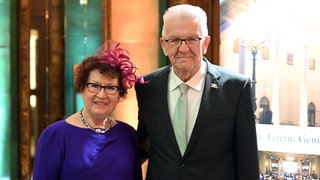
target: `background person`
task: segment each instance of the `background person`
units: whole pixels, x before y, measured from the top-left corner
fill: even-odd
[[[242,75],[212,64],[204,57],[210,41],[208,33],[206,13],[200,8],[192,5],[183,4],[171,7],[166,11],[163,17],[164,22],[160,42],[164,53],[169,59],[171,64],[154,71],[144,76],[146,84],[136,84],[135,88],[137,96],[139,110],[138,115],[139,120],[138,127],[139,145],[142,150],[142,158],[148,159],[147,180],[165,179],[176,180],[208,180],[255,180],[259,179],[258,155],[255,124],[251,94],[250,79]],[[179,121],[175,116],[175,108],[180,94],[186,94],[186,105],[184,119]],[[179,84],[184,84],[188,87],[180,93]],[[179,135],[181,126],[185,134]],[[175,125],[184,121],[184,125]]]
[[[33,177],[34,180],[69,180],[73,179],[82,180],[103,180],[107,179],[118,180],[142,180],[140,160],[137,143],[137,134],[134,128],[127,124],[118,120],[113,119],[111,115],[118,103],[124,100],[127,94],[127,89],[132,87],[135,82],[141,79],[135,73],[137,69],[135,65],[126,54],[126,50],[119,48],[118,44],[114,50],[106,50],[101,54],[86,58],[75,70],[75,87],[79,90],[85,106],[79,111],[64,120],[57,121],[46,128],[41,134],[36,151],[35,162]]]

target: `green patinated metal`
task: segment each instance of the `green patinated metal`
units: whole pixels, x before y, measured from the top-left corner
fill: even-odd
[[[83,107],[83,103],[78,93],[75,93],[73,83],[73,65],[81,63],[84,58],[91,55],[95,53],[98,48],[100,47],[103,42],[103,0],[87,1],[87,5],[82,5],[77,1],[72,0],[67,0],[65,5],[66,27],[65,26],[66,31],[65,68],[65,98],[67,106],[66,105],[65,113],[67,116],[72,114],[76,111],[78,111]]]
[[[18,166],[17,168],[18,161],[17,157],[18,151],[17,125],[18,121],[17,112],[17,57],[18,56],[17,51],[17,24],[16,9],[17,5],[16,1],[6,0],[0,0],[0,72],[0,142],[0,179],[9,179],[18,177]]]

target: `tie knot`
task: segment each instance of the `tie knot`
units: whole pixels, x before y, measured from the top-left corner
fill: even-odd
[[[188,85],[184,83],[181,83],[179,86],[180,91],[181,93],[185,93],[186,89],[187,89]]]

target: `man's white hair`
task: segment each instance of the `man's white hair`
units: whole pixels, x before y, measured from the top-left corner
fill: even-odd
[[[187,4],[181,4],[173,6],[169,8],[168,8],[163,16],[163,22],[162,37],[165,37],[166,33],[165,31],[166,29],[166,25],[169,20],[178,17],[190,17],[195,19],[199,23],[202,36],[208,36],[207,17],[206,12],[201,8],[200,7]]]

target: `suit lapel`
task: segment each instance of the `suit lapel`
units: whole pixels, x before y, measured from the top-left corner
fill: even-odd
[[[171,122],[171,120],[168,107],[168,77],[171,69],[171,65],[170,65],[160,72],[158,76],[158,80],[156,81],[157,85],[156,85],[158,90],[160,91],[160,95],[157,98],[158,105],[159,104],[167,105],[161,108],[160,113],[159,112],[160,117],[158,117],[162,122],[164,127],[162,128],[164,129],[168,129],[169,131],[168,136],[169,134],[169,139],[167,139],[168,141],[174,143],[172,144],[176,144],[175,147],[177,148],[172,149],[173,153],[177,153],[176,154],[181,156],[178,145],[176,140],[175,135]]]
[[[219,80],[220,76],[214,70],[213,66],[206,61],[207,63],[207,68],[208,70],[205,79],[205,83],[202,97],[200,106],[195,125],[192,132],[189,143],[188,143],[186,151],[185,156],[190,152],[196,143],[198,139],[201,134],[203,128],[205,127],[210,116],[215,112],[212,107],[214,107],[217,96],[219,94],[220,90],[220,84],[218,80]]]

